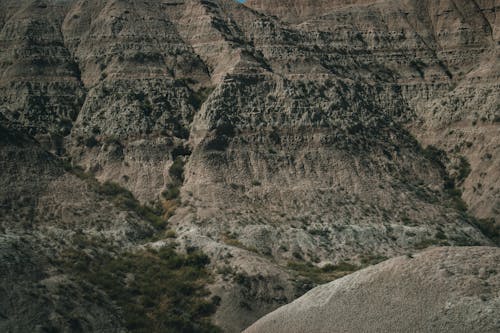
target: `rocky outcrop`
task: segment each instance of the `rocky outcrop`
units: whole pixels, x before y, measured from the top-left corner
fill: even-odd
[[[200,103],[198,92],[209,80],[206,66],[188,45],[184,43],[166,14],[164,4],[154,3],[138,5],[134,2],[112,1],[105,3],[98,1],[82,1],[75,4],[67,15],[62,28],[68,48],[77,60],[81,69],[83,83],[88,89],[87,97],[80,111],[71,135],[72,155],[78,163],[94,171],[99,179],[111,179],[131,189],[142,202],[156,200],[168,182],[168,167],[173,161],[173,149],[181,147],[189,135],[188,127]]]
[[[60,153],[64,151],[63,137],[68,135],[77,116],[85,95],[84,89],[79,79],[79,68],[66,48],[61,31],[61,24],[68,6],[68,2],[56,2],[49,5],[42,1],[7,1],[2,7],[2,11],[5,16],[2,21],[0,35],[1,44],[0,59],[0,109],[3,115],[14,121],[20,122],[30,129],[30,133],[36,136],[47,148]]]
[[[446,151],[454,161],[465,157],[471,165],[471,171],[467,180],[458,182],[464,193],[464,198],[477,217],[498,219],[498,190],[496,186],[483,186],[495,182],[496,172],[491,168],[499,163],[496,159],[498,146],[493,142],[498,141],[498,94],[491,93],[498,90],[498,27],[496,14],[499,4],[495,1],[370,1],[354,4],[349,1],[330,1],[318,4],[305,1],[292,1],[281,7],[283,2],[272,2],[247,1],[247,5],[263,12],[275,14],[289,22],[297,29],[328,37],[332,44],[341,45],[356,54],[356,60],[363,62],[363,68],[370,68],[377,73],[377,80],[382,84],[388,77],[390,82],[396,81],[414,118],[407,125],[411,132],[425,145],[435,145]],[[299,12],[286,8],[302,8]],[[315,9],[320,14],[310,15]]]
[[[241,330],[259,317],[294,299],[322,279],[311,278],[311,271],[323,275],[322,267],[349,267],[326,275],[330,280],[367,264],[434,245],[489,245],[492,241],[480,231],[494,231],[498,213],[498,30],[496,1],[248,1],[243,5],[231,0],[135,1],[63,1],[41,0],[33,1],[3,1],[0,7],[0,106],[5,137],[17,139],[2,147],[6,212],[2,224],[14,237],[36,223],[36,241],[54,233],[68,236],[71,228],[82,228],[84,234],[112,239],[113,246],[134,248],[150,241],[144,238],[153,231],[143,217],[111,203],[93,190],[85,177],[119,184],[152,210],[162,209],[182,249],[202,248],[212,259],[211,270],[216,273],[210,290],[222,300],[213,320],[229,332]],[[159,243],[172,241],[161,231]]]
[[[358,272],[341,279],[314,289],[302,297],[266,316],[244,331],[246,333],[269,332],[394,332],[409,331],[442,332],[496,332],[500,327],[498,316],[500,312],[500,300],[496,292],[500,286],[500,277],[498,273],[500,254],[499,248],[479,248],[436,248],[414,255],[396,258]]]
[[[353,6],[356,10],[360,7],[380,2],[383,2],[379,0],[298,0],[271,1],[261,0],[248,0],[244,2],[249,7],[277,17],[282,20],[293,23],[297,23],[312,17],[320,16],[335,9]]]

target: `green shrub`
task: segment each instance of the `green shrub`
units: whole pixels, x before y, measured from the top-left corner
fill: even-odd
[[[242,286],[248,289],[251,287],[251,281],[252,283],[251,277],[243,273],[237,273],[234,278],[234,282],[241,286]]]
[[[336,265],[327,265],[321,268],[314,265],[308,262],[302,262],[292,261],[288,263],[288,268],[294,271],[299,274],[299,275],[316,284],[323,284],[344,276],[353,272],[361,268],[352,264],[343,262]]]
[[[166,225],[166,220],[163,216],[164,212],[160,209],[142,205],[140,203],[133,195],[130,191],[113,182],[107,181],[101,184],[94,177],[87,173],[82,174],[86,177],[83,179],[87,180],[97,193],[105,196],[118,207],[127,210],[132,211],[151,224],[157,229],[160,230],[164,229]]]
[[[200,108],[210,95],[213,92],[214,88],[212,87],[204,87],[196,91],[192,92],[192,93],[189,99],[191,105],[196,109],[200,109]]]
[[[471,167],[470,164],[464,156],[460,157],[460,163],[457,177],[456,178],[456,182],[457,184],[461,184],[469,175],[471,171]]]
[[[120,146],[122,145],[118,137],[114,136],[110,136],[110,137],[105,138],[104,142],[109,145],[116,145]]]
[[[380,255],[367,255],[369,256],[365,256],[361,259],[361,263],[365,266],[375,265],[388,259],[386,256]]]
[[[184,162],[181,156],[178,156],[172,165],[169,170],[169,174],[175,184],[182,184],[184,180]]]
[[[426,158],[443,168],[445,168],[444,163],[445,162],[447,158],[446,153],[442,150],[432,145],[430,145],[423,149],[423,153]]]
[[[328,229],[310,229],[308,230],[309,234],[310,234],[314,236],[328,237],[330,232]]]
[[[500,225],[495,223],[494,219],[490,218],[488,219],[477,219],[473,220],[473,224],[479,229],[480,229],[482,233],[492,240],[496,245],[500,246]]]
[[[415,249],[419,249],[419,250],[427,248],[431,246],[441,245],[441,242],[439,241],[441,240],[429,238],[431,239],[425,239],[419,242],[414,245]]]
[[[149,100],[145,100],[141,106],[142,109],[145,115],[147,116],[151,114],[153,110],[153,106]]]
[[[165,237],[168,238],[176,238],[177,236],[176,232],[173,230],[169,230],[165,233]]]
[[[113,182],[107,181],[98,186],[96,191],[100,194],[108,196],[122,196],[128,198],[133,199],[133,197],[132,193],[118,184]]]
[[[85,140],[85,146],[89,148],[92,148],[98,145],[98,141],[97,140],[93,135]]]
[[[446,191],[450,197],[450,206],[462,212],[466,212],[468,209],[467,205],[462,198],[462,191],[456,188],[450,188],[452,189],[447,189]]]
[[[127,253],[115,258],[104,255],[90,257],[84,252],[74,252],[68,256],[68,263],[77,258],[86,264],[87,270],[75,270],[70,266],[73,272],[99,288],[103,291],[115,302],[122,312],[125,327],[132,332],[211,332],[220,332],[220,329],[210,323],[209,318],[216,310],[221,298],[214,297],[207,299],[209,293],[205,286],[208,282],[210,277],[205,267],[209,262],[208,257],[198,251],[184,255],[177,253],[173,247],[165,247],[159,250],[146,250],[135,253]]]
[[[162,195],[164,199],[169,200],[173,200],[179,198],[180,194],[180,191],[178,187],[172,184],[169,184],[166,190],[162,192]]]
[[[447,239],[447,237],[443,230],[441,229],[437,229],[437,231],[435,235],[436,239],[443,240]]]

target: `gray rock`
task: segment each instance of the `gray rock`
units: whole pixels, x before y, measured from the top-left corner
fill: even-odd
[[[399,257],[357,272],[334,282],[315,288],[300,298],[264,317],[246,329],[245,333],[275,332],[282,333],[308,332],[312,333],[331,332],[497,332],[500,328],[500,299],[498,293],[500,286],[500,252],[499,248],[476,247],[478,248],[435,248],[410,256]]]

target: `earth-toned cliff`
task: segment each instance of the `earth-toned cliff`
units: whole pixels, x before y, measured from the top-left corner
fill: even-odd
[[[185,310],[200,323],[199,329],[216,329],[206,323],[208,316],[225,331],[235,332],[315,286],[385,259],[436,245],[492,245],[499,242],[500,189],[499,176],[499,44],[498,1],[390,1],[361,1],[249,0],[243,5],[231,0],[176,0],[154,1],[118,0],[29,0],[0,2],[1,200],[2,266],[20,268],[28,265],[32,270],[2,275],[2,288],[17,291],[21,305],[7,305],[0,312],[0,327],[20,331],[15,307],[28,307],[31,281],[71,281],[76,289],[77,316],[61,310],[51,326],[64,330],[75,317],[84,331],[101,328],[145,329],[144,324],[127,322],[126,302],[102,280],[120,278],[106,270],[115,264],[129,267],[121,284],[126,290],[140,267],[135,259],[145,256],[155,268],[168,255],[145,255],[147,246],[160,251],[175,244],[188,268],[201,250],[211,260],[195,266],[210,292],[193,300],[211,309],[203,313]],[[109,258],[92,265],[90,275],[68,267],[68,261],[83,250],[86,258]],[[24,313],[33,329],[53,314],[40,315],[43,304]],[[102,294],[98,304],[81,300],[84,286]],[[142,302],[157,331],[168,325],[155,314]],[[43,291],[47,298],[54,298],[54,292]]]

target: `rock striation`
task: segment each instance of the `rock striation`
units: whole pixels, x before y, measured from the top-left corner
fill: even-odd
[[[44,263],[53,255],[59,259],[66,247],[73,248],[82,236],[110,241],[112,251],[99,242],[93,250],[107,252],[170,243],[174,234],[181,250],[202,249],[211,259],[210,269],[216,274],[210,289],[221,300],[213,321],[227,332],[240,331],[263,315],[292,300],[321,281],[310,276],[326,267],[349,267],[328,275],[331,280],[359,267],[432,246],[491,245],[498,240],[500,208],[499,161],[499,1],[489,0],[432,1],[354,0],[316,1],[296,0],[249,0],[243,5],[231,0],[176,0],[154,1],[122,0],[25,0],[0,3],[0,85],[2,202],[0,224],[10,240],[27,235],[26,244],[37,243],[47,251],[25,250],[44,280],[57,277],[57,263]],[[171,234],[156,231],[144,216],[95,191],[96,182],[123,187],[132,207],[162,212]],[[121,320],[115,311],[113,323],[88,318],[88,323],[119,329]],[[9,253],[1,264],[17,262]],[[2,285],[13,286],[15,281],[10,275]],[[63,247],[58,240],[70,240]]]

